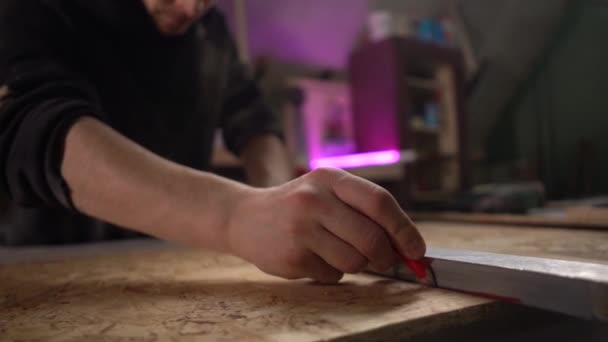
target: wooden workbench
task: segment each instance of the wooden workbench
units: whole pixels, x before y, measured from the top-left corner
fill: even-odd
[[[236,258],[198,250],[186,249],[154,241],[134,241],[54,249],[0,250],[0,340],[185,340],[317,341],[322,340],[389,340],[419,337],[470,325],[498,315],[521,315],[519,307],[472,296],[366,275],[348,275],[339,286],[324,286],[305,281],[286,281],[265,275],[252,266]],[[427,222],[419,225],[429,245],[567,258],[608,262],[608,233],[600,231],[570,231],[563,229],[526,229],[519,227],[499,227]]]

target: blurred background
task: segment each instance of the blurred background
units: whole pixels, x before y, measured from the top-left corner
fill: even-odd
[[[323,165],[341,167],[388,187],[405,207],[424,211],[442,210],[519,213],[547,210],[549,201],[577,200],[600,208],[606,204],[601,195],[608,193],[608,124],[606,87],[608,46],[603,43],[608,35],[608,1],[602,0],[308,0],[219,0],[218,5],[225,13],[241,49],[243,59],[250,67],[285,126],[287,142],[301,173]],[[225,152],[218,141],[214,164],[219,172],[235,177],[239,176],[238,163]]]
[[[284,124],[286,141],[299,174],[321,166],[340,167],[388,188],[405,208],[419,212],[452,211],[460,212],[529,214],[554,216],[574,215],[570,208],[583,208],[585,221],[592,217],[607,225],[608,188],[608,99],[606,82],[608,78],[608,0],[285,0],[217,0],[217,5],[225,15],[240,49],[242,59],[262,87],[266,97]],[[224,148],[218,134],[213,162],[215,172],[234,179],[244,179],[239,161]]]

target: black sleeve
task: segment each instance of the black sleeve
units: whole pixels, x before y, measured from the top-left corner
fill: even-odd
[[[94,88],[68,67],[68,52],[72,43],[69,24],[62,20],[55,10],[45,5],[43,1],[29,0],[3,0],[0,9],[0,187],[14,202],[26,206],[55,206],[72,207],[68,189],[61,175],[60,166],[62,161],[65,136],[72,123],[78,118],[85,115],[100,116],[101,112]]]
[[[225,144],[230,151],[238,155],[252,138],[265,134],[273,134],[283,140],[282,130],[280,120],[265,102],[258,86],[248,74],[245,66],[241,63],[236,46],[227,28],[223,25],[226,38],[228,42],[228,49],[229,67],[227,76],[227,84],[226,95],[223,101],[222,119],[221,126]]]

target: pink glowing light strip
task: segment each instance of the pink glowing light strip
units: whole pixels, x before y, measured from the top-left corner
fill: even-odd
[[[352,168],[369,166],[393,164],[399,162],[401,158],[401,153],[396,150],[384,150],[386,151],[381,151],[347,155],[319,158],[311,160],[310,165],[311,169],[315,169],[323,167],[340,168]]]

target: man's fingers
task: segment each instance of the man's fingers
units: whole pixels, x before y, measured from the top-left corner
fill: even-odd
[[[387,232],[396,248],[401,255],[413,259],[419,259],[423,257],[426,252],[426,246],[424,240],[407,215],[403,212],[393,196],[384,189],[370,182],[358,177],[355,177],[345,172],[336,177],[330,183],[336,196],[348,205],[354,208],[380,225]]]
[[[334,268],[344,273],[354,274],[363,271],[368,263],[367,258],[356,250],[354,247],[334,235],[323,227],[319,227],[310,231],[312,232],[304,238],[307,241],[302,241],[307,248],[320,257],[328,264]]]
[[[330,232],[353,247],[369,261],[374,266],[378,269],[386,269],[390,267],[395,263],[397,256],[386,232],[377,223],[345,204],[333,194],[330,195],[334,197],[328,208],[321,213],[321,224]]]
[[[312,255],[310,258],[309,264],[307,268],[307,274],[309,274],[309,278],[318,281],[322,283],[330,284],[334,284],[339,282],[342,278],[344,274],[338,270],[332,267],[327,263],[320,257],[316,255]]]
[[[288,267],[295,276],[290,276],[287,278],[309,278],[323,283],[327,283],[331,284],[339,282],[343,275],[343,273],[330,265],[319,256],[310,251],[297,253],[287,258]]]

